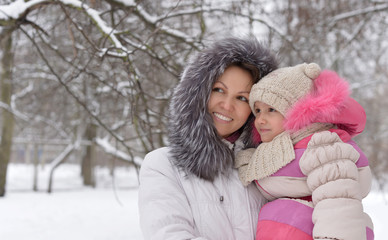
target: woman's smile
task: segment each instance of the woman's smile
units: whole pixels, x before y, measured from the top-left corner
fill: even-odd
[[[216,120],[218,119],[224,121],[229,122],[233,120],[233,119],[229,117],[217,112],[213,112],[214,117],[215,115]]]

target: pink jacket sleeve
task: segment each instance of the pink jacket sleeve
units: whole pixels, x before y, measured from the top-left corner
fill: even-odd
[[[336,133],[325,131],[313,135],[309,143],[305,152],[300,160],[300,166],[302,171],[307,177],[307,184],[312,192],[312,198],[314,207],[313,214],[313,221],[314,225],[313,234],[314,239],[333,239],[356,240],[373,239],[373,226],[370,218],[363,210],[362,201],[363,195],[359,180],[360,177],[356,162],[359,158],[360,154],[352,145],[342,142]],[[370,183],[369,179],[364,180]]]

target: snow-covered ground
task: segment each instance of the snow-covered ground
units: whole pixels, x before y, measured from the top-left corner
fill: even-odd
[[[112,240],[142,240],[139,224],[137,204],[137,192],[138,186],[136,172],[129,168],[122,168],[116,169],[114,178],[112,178],[107,168],[100,168],[96,170],[97,184],[96,188],[83,187],[79,167],[75,165],[60,165],[54,174],[53,191],[50,195],[47,192],[49,168],[39,169],[38,192],[32,191],[33,183],[33,170],[31,166],[11,164],[9,168],[7,182],[7,192],[5,198],[0,198],[0,240]]]
[[[46,192],[48,183],[48,168],[39,168],[38,192],[32,192],[33,170],[30,165],[11,164],[8,171],[8,181],[6,197],[0,199],[0,240],[70,240],[141,240],[142,238],[139,226],[137,206],[137,179],[135,171],[129,168],[120,168],[115,171],[115,178],[111,177],[107,168],[101,168],[96,171],[98,182],[96,188],[83,187],[80,177],[80,168],[75,165],[63,165],[58,168],[54,175],[53,193],[49,194]],[[388,239],[388,234],[383,230],[388,221],[388,194],[373,190],[364,201],[364,209],[372,217],[375,227],[375,240]]]

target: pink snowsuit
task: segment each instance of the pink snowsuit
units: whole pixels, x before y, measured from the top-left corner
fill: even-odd
[[[319,72],[317,65],[304,63],[293,67],[279,69],[269,74],[252,87],[249,101],[252,111],[257,114],[254,104],[258,101],[268,104],[285,117],[284,126],[285,131],[279,134],[270,141],[260,144],[258,148],[247,149],[238,153],[235,162],[235,167],[239,168],[240,179],[245,186],[254,181],[264,196],[270,201],[260,210],[256,240],[297,240],[310,239],[370,240],[374,239],[373,224],[369,216],[363,211],[362,200],[370,191],[372,177],[367,158],[351,138],[362,132],[365,126],[366,118],[363,108],[349,96],[350,92],[347,82],[342,79],[334,72],[326,70]]]
[[[340,239],[360,239],[373,240],[373,225],[368,215],[363,212],[361,201],[369,192],[371,183],[371,174],[367,157],[363,153],[354,141],[350,140],[350,135],[342,130],[336,129],[315,134],[300,141],[294,146],[296,158],[271,176],[255,181],[260,190],[268,200],[273,200],[262,207],[259,217],[256,240],[285,239],[295,240],[312,239],[314,228],[314,235],[325,237],[335,236]]]

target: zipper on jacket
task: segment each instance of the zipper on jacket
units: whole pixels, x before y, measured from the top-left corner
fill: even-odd
[[[220,204],[221,203],[223,203],[224,199],[224,197],[221,193],[221,192],[218,187],[216,181],[215,183],[214,181],[213,186],[216,192],[219,197]],[[223,180],[221,175],[220,179],[221,177],[221,181]]]

